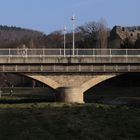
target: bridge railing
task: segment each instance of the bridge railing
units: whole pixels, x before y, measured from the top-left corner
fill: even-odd
[[[110,57],[117,56],[115,57],[120,56],[130,57],[133,56],[140,56],[140,49],[75,49],[73,55],[73,50],[71,49],[64,49],[66,50],[59,48],[61,49],[29,49],[25,48],[27,49],[0,49],[0,56],[10,57],[14,56],[33,57],[47,57],[51,56],[53,57],[58,56],[67,57],[71,56],[75,57],[86,56],[91,56],[100,57],[105,56]]]

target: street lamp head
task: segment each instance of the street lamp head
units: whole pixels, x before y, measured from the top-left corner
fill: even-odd
[[[71,19],[72,21],[76,20],[76,17],[73,15]]]
[[[67,29],[66,26],[64,26],[64,30],[66,33]]]

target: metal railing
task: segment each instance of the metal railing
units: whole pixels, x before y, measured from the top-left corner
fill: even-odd
[[[57,57],[55,56],[64,57],[70,57],[68,56],[77,57],[82,57],[86,56],[93,57],[93,56],[100,57],[104,56],[109,57],[117,57],[122,56],[126,57],[136,56],[140,57],[140,49],[75,49],[73,55],[73,50],[71,49],[64,49],[66,50],[59,48],[61,49],[26,49],[14,49],[8,48],[10,49],[0,49],[0,57],[12,57],[16,56],[30,57],[50,57]]]

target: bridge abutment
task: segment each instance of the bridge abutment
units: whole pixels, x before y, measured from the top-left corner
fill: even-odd
[[[84,96],[83,98],[83,93],[81,89],[77,87],[61,87],[57,89],[58,93],[57,94],[57,99],[56,100],[60,102],[75,103],[84,103],[84,98],[83,100]]]

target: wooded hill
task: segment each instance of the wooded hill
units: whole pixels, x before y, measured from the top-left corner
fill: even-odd
[[[11,26],[11,27],[0,25],[0,48],[16,48],[22,45],[23,44],[24,44],[29,48],[35,48],[43,46],[46,46],[46,35],[38,31],[28,30],[30,29],[25,29],[17,27]]]

